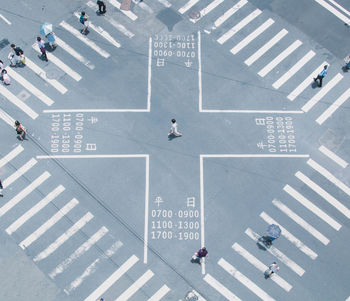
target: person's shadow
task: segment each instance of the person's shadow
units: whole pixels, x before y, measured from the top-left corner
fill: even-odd
[[[183,136],[178,136],[174,134],[170,134],[168,137],[168,141],[170,141],[176,138],[179,138]]]

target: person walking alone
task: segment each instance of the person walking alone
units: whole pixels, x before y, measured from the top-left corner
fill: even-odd
[[[25,140],[25,135],[26,137],[27,132],[26,130],[18,120],[16,120],[15,123],[15,127],[18,137],[21,141]]]
[[[88,28],[89,24],[88,18],[90,17],[83,11],[81,13],[80,20],[80,24],[81,22],[84,26],[82,30],[81,31],[82,34],[87,34],[86,32]]]
[[[0,181],[0,197],[3,197],[3,192],[2,194],[3,186],[1,180]]]
[[[55,35],[55,33],[53,32],[51,32],[47,34],[46,37],[48,40],[49,44],[51,48],[51,49],[55,49],[57,46]]]
[[[327,75],[328,69],[328,65],[325,65],[323,70],[320,72],[316,78],[313,78],[314,80],[315,83],[318,79],[319,81],[319,87],[322,87],[322,82],[323,78]]]
[[[175,119],[172,119],[171,122],[171,128],[168,134],[168,136],[173,135],[178,136],[182,136],[182,135],[179,131],[178,133],[177,127],[178,125]]]
[[[97,0],[97,2],[99,10],[99,14],[105,14],[106,12],[106,6],[104,0]]]
[[[277,262],[273,262],[273,263],[269,265],[268,269],[264,272],[265,278],[266,279],[267,279],[273,275],[273,273],[277,273],[279,270],[279,266],[275,263]]]
[[[42,58],[47,61],[48,61],[47,55],[46,52],[45,45],[42,39],[40,38],[42,37],[37,37],[37,40],[36,41],[39,48],[42,54],[41,57]]]

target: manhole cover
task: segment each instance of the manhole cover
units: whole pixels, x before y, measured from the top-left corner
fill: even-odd
[[[189,14],[189,16],[190,18],[195,20],[200,18],[201,16],[200,12],[198,11],[191,11]]]
[[[58,79],[60,76],[59,72],[55,70],[50,70],[46,71],[46,77],[49,79]]]

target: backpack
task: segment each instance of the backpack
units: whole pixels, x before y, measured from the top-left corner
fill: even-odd
[[[85,20],[85,18],[82,14],[80,17],[80,23],[84,24]]]

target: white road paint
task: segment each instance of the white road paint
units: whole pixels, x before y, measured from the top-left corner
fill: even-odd
[[[33,158],[26,163],[18,169],[1,183],[4,185],[2,186],[6,188],[9,186],[13,183],[35,165],[38,162]]]
[[[275,301],[275,299],[274,299],[258,286],[248,278],[240,272],[233,266],[224,259],[222,258],[218,261],[218,265],[219,265],[227,272],[231,275],[242,284],[247,287],[247,288],[261,299],[265,301]]]
[[[288,47],[283,51],[269,63],[263,68],[258,72],[258,75],[262,77],[264,77],[270,72],[279,64],[290,55],[299,47],[303,44],[302,43],[300,40],[297,40],[294,42]]]
[[[204,209],[205,211],[204,204],[204,174],[203,159],[203,155],[200,155],[200,214],[201,236],[201,247],[205,247],[205,218]],[[202,269],[202,274],[205,274],[205,261],[203,261],[202,264],[203,268]]]
[[[35,157],[38,159],[49,159],[53,158],[60,159],[83,159],[102,158],[146,158],[150,155],[146,154],[129,154],[123,155],[119,154],[121,155],[51,155],[45,156],[47,155],[41,155]]]
[[[101,113],[106,113],[125,112],[133,112],[138,113],[138,112],[142,113],[144,112],[148,112],[150,111],[146,108],[147,109],[65,109],[47,110],[43,110],[43,113],[65,113],[71,112],[69,113],[76,112],[81,112],[98,113],[103,112]],[[302,110],[301,113],[303,113]]]
[[[305,113],[301,110],[237,110],[221,109],[223,110],[217,109],[203,109],[199,111],[205,113],[231,113],[254,114],[256,113],[261,114],[302,114]],[[44,112],[51,111],[49,110],[44,110]],[[78,112],[82,111],[83,113],[83,110],[81,110]]]
[[[199,112],[203,112],[202,105],[202,94],[203,96],[202,89],[202,70],[201,51],[201,34],[199,30],[198,32],[198,98]]]
[[[347,24],[350,25],[350,19],[346,16],[344,15],[328,3],[326,1],[322,0],[313,0],[315,1],[326,9],[331,13],[341,20],[342,21]]]
[[[342,11],[349,16],[350,16],[350,11],[349,11],[336,2],[337,1],[331,0],[329,0],[327,1],[331,3],[340,10]]]
[[[129,11],[122,10],[120,9],[121,5],[117,0],[108,0],[109,3],[116,8],[125,15],[133,21],[135,21],[138,17],[133,12]]]
[[[289,94],[287,97],[290,101],[293,101],[298,96],[308,87],[313,83],[313,77],[315,77],[315,75],[319,73],[320,69],[321,71],[325,65],[328,65],[329,67],[329,63],[326,61],[324,61],[321,65],[316,68],[310,75],[306,77],[304,81],[302,82],[291,92]]]
[[[158,301],[162,299],[170,290],[170,289],[167,285],[163,285],[155,294],[150,297],[147,301]]]
[[[5,21],[5,22],[9,25],[13,24],[6,18],[1,14],[0,13],[0,18]]]
[[[301,108],[304,112],[307,112],[315,105],[335,86],[342,80],[343,76],[339,73],[335,76],[316,94]]]
[[[150,37],[149,41],[149,45],[148,62],[148,72],[147,91],[147,112],[150,112],[151,108],[151,94],[152,88],[151,90],[152,84],[151,86],[152,72],[152,38]]]
[[[9,201],[3,205],[0,209],[0,217],[7,213],[7,212],[15,206],[20,202],[27,196],[36,189],[45,181],[51,176],[49,172],[45,171],[25,188],[22,190],[15,196]]]
[[[8,226],[6,230],[7,234],[11,235],[16,231],[22,226],[31,218],[36,214],[48,204],[53,201],[56,197],[62,193],[65,189],[62,185],[60,185],[52,191],[45,197],[40,201],[37,203],[9,226]]]
[[[279,223],[271,217],[270,217],[267,213],[263,212],[259,215],[266,223],[270,225],[273,224],[279,225],[279,226],[281,230],[281,235],[291,242],[294,245],[302,252],[313,260],[314,260],[318,257],[317,253],[312,250],[292,234],[285,228]]]
[[[12,150],[6,155],[0,159],[0,168],[4,166],[8,163],[24,150],[24,148],[20,145],[17,146],[17,147]]]
[[[178,10],[181,14],[184,14],[186,12],[201,0],[189,0],[185,5]]]
[[[196,23],[198,21],[213,10],[219,5],[223,2],[225,1],[223,0],[214,0],[199,12],[200,13],[200,17],[197,19],[190,19],[191,22]]]
[[[200,157],[203,158],[309,158],[309,155],[305,154],[294,155],[292,154],[201,154]]]
[[[316,120],[317,123],[321,125],[322,124],[329,118],[333,115],[334,112],[350,98],[350,88],[347,89],[335,102],[330,105],[328,109],[323,112]]]
[[[341,158],[333,152],[323,145],[322,144],[319,148],[320,153],[321,152],[336,163],[343,168],[346,168],[348,166],[348,162],[347,162]]]
[[[9,115],[1,109],[0,110],[0,119],[1,119],[6,123],[13,128],[14,127],[15,119]]]
[[[312,226],[303,219],[284,204],[278,200],[275,199],[272,201],[273,205],[274,205],[284,213],[296,223],[303,228],[309,233],[325,245],[326,245],[330,242],[328,238],[326,237]]]
[[[164,5],[164,6],[168,8],[171,7],[171,3],[166,0],[158,0],[158,2],[159,2]]]
[[[295,175],[296,177],[310,188],[323,198],[330,204],[340,212],[348,218],[350,218],[350,210],[325,190],[301,172],[299,170]]]
[[[217,41],[219,44],[223,44],[228,40],[234,36],[237,32],[243,28],[252,21],[263,12],[259,9],[257,9],[254,11],[242,20],[228,31],[221,36]]]
[[[272,86],[276,89],[278,89],[284,84],[293,76],[310,60],[315,56],[315,52],[311,50],[308,53],[297,62],[285,73],[279,79],[274,82]]]
[[[334,229],[338,231],[339,231],[342,226],[336,221],[322,210],[293,188],[289,185],[285,185],[284,190],[286,192],[296,200],[302,205],[328,224]]]
[[[36,230],[32,233],[26,238],[19,243],[19,245],[23,250],[30,246],[30,245],[38,239],[47,231],[66,215],[69,211],[75,207],[79,202],[74,198],[68,203],[49,219]]]
[[[206,274],[204,278],[202,279],[205,281],[212,287],[217,291],[224,297],[228,300],[231,301],[241,301],[241,299],[239,298],[223,285],[217,280],[209,274]]]
[[[147,264],[148,256],[148,227],[149,221],[148,223],[149,215],[149,156],[148,154],[145,158],[145,206],[145,215],[144,234],[144,264]]]
[[[261,272],[264,273],[268,268],[268,266],[267,266],[257,258],[237,243],[232,244],[233,251],[234,250],[245,259]],[[270,279],[273,281],[283,289],[288,292],[291,290],[293,286],[291,285],[277,274],[276,274]]]
[[[228,10],[214,22],[214,27],[213,25],[212,29],[215,29],[219,27],[226,21],[235,13],[246,4],[249,2],[246,0],[240,0],[240,1]]]

